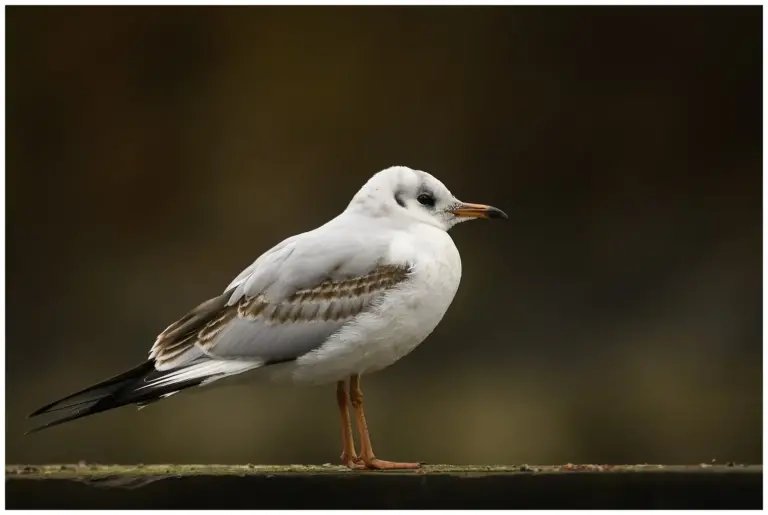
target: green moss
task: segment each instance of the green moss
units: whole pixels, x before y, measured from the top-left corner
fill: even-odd
[[[109,478],[160,479],[165,477],[186,476],[311,475],[385,474],[474,476],[483,475],[503,475],[569,473],[684,472],[762,472],[762,466],[720,465],[665,466],[661,465],[621,465],[617,466],[595,465],[569,465],[546,466],[509,465],[426,465],[417,470],[399,471],[354,471],[340,465],[190,465],[168,464],[140,465],[109,465],[81,463],[77,464],[47,465],[6,465],[6,478],[54,479],[96,480]]]

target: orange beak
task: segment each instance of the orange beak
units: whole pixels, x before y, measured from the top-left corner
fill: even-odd
[[[467,203],[462,203],[449,211],[457,216],[464,217],[490,219],[499,218],[508,219],[508,216],[504,212],[497,208],[488,205]]]

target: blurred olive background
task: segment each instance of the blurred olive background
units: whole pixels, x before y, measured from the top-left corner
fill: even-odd
[[[9,7],[7,12],[7,336],[6,441],[8,461],[336,463],[341,449],[334,388],[279,386],[263,380],[186,393],[139,411],[128,407],[26,437],[26,414],[45,403],[142,362],[157,333],[196,304],[215,295],[259,254],[289,235],[313,228],[336,215],[373,172],[400,163],[434,173],[463,200],[493,204],[510,213],[510,221],[465,224],[451,231],[464,259],[463,283],[445,319],[429,339],[404,361],[363,381],[375,449],[382,458],[443,463],[683,462],[724,461],[761,462],[761,139],[761,7],[441,7],[380,7],[78,8]]]

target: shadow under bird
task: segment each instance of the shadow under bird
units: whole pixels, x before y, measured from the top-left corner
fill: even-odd
[[[145,406],[193,386],[204,386],[222,378],[258,369],[272,374],[274,378],[300,383],[335,383],[342,428],[342,462],[350,468],[387,469],[419,468],[419,463],[388,462],[375,458],[366,421],[360,376],[383,369],[411,352],[435,329],[455,296],[461,277],[461,259],[448,230],[460,222],[480,218],[508,218],[502,211],[491,206],[459,202],[438,179],[425,172],[396,165],[376,173],[358,192],[340,215],[314,230],[290,237],[260,256],[228,285],[222,294],[204,302],[160,333],[151,349],[149,360],[133,369],[38,409],[31,416],[60,412],[58,417],[31,432],[129,404]],[[351,403],[360,438],[360,453],[356,453],[349,410]]]

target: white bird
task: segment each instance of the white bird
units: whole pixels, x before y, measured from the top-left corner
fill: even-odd
[[[455,296],[461,277],[461,259],[448,230],[460,222],[476,218],[508,218],[503,212],[491,206],[459,202],[439,180],[427,173],[398,165],[376,173],[358,192],[340,215],[314,230],[289,237],[259,257],[227,286],[222,294],[199,305],[160,333],[151,349],[148,361],[129,371],[38,409],[30,417],[65,409],[64,415],[30,432],[128,404],[146,405],[193,386],[204,386],[216,380],[255,369],[271,371],[275,377],[298,382],[337,383],[337,398],[341,416],[343,441],[342,462],[349,467],[379,469],[417,468],[420,464],[391,462],[374,457],[364,413],[359,376],[383,369],[411,352],[435,329]],[[356,454],[348,408],[351,400],[359,433],[361,452]]]

